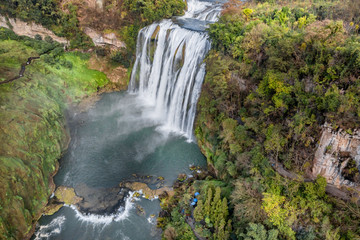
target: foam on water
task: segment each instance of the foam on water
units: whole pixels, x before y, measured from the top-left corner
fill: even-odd
[[[59,234],[61,231],[66,219],[65,216],[59,216],[51,221],[49,224],[41,226],[40,227],[34,235],[36,237],[33,239],[37,240],[40,240],[49,239],[54,236]]]
[[[76,218],[81,222],[86,223],[90,223],[94,225],[107,225],[113,222],[120,222],[127,219],[130,215],[131,210],[134,209],[134,202],[131,200],[135,200],[137,199],[133,197],[134,192],[130,192],[130,196],[126,199],[125,203],[125,207],[120,207],[116,213],[109,215],[86,214],[81,213],[76,207],[72,205],[70,206],[75,212]]]
[[[200,20],[204,20],[212,22],[215,22],[218,18],[222,9],[222,4],[220,3],[216,3],[216,4],[212,2],[193,0],[187,0],[188,10],[182,18],[191,18]]]

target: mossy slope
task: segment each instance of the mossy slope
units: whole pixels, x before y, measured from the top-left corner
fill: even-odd
[[[57,58],[57,62],[64,60],[71,62],[72,68],[67,68],[57,63],[49,65],[45,61],[45,55],[26,67],[25,76],[11,83],[0,85],[0,194],[0,239],[22,239],[27,236],[40,215],[54,187],[52,183],[52,175],[56,169],[57,161],[69,140],[65,127],[64,110],[68,102],[77,102],[82,98],[96,92],[99,88],[104,86],[108,81],[105,74],[87,68],[88,55],[80,53],[64,53]],[[0,40],[0,66],[1,72],[0,79],[4,80],[17,75],[21,65],[29,56],[38,56],[35,49],[26,46],[22,40]]]

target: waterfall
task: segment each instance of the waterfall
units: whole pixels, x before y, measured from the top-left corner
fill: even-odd
[[[154,105],[156,117],[158,116],[165,128],[183,134],[192,141],[193,138],[193,126],[196,110],[196,106],[201,90],[202,83],[205,75],[205,65],[203,61],[211,45],[207,34],[205,30],[208,23],[216,21],[221,9],[221,5],[206,1],[188,0],[188,10],[184,16],[160,21],[142,29],[138,34],[136,60],[133,69],[129,86],[129,92],[138,94],[149,103]]]

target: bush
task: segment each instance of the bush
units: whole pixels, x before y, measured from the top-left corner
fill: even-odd
[[[53,39],[49,36],[46,36],[44,39],[45,41],[49,43],[53,43]]]
[[[95,50],[96,55],[102,57],[107,56],[107,55],[109,52],[109,50],[104,47],[97,47]]]
[[[126,49],[121,49],[121,50],[114,52],[111,56],[111,60],[115,63],[119,63],[125,67],[127,68],[130,67],[131,59],[131,53]]]
[[[35,35],[35,40],[41,41],[42,40],[42,36],[38,34]]]
[[[56,61],[54,57],[50,54],[45,54],[41,56],[43,57],[41,58],[45,61],[44,62],[50,65],[55,65],[56,63]]]
[[[72,69],[73,67],[73,63],[64,59],[61,59],[59,62],[61,66],[66,67],[64,68]]]
[[[0,27],[0,39],[3,40],[18,40],[19,38],[19,36],[15,34],[12,30],[6,28]]]

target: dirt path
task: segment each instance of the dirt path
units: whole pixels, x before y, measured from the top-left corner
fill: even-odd
[[[205,240],[207,239],[200,236],[199,235],[195,230],[195,222],[193,218],[188,216],[185,219],[186,223],[190,226],[194,234],[198,240]]]
[[[14,77],[15,78],[10,79],[0,82],[0,84],[5,84],[16,80],[24,76],[24,75],[26,68],[27,65],[31,64],[32,60],[38,59],[41,57],[29,57],[27,61],[28,62],[23,63],[21,66],[18,76]]]
[[[271,165],[275,171],[281,175],[282,176],[296,181],[313,182],[314,182],[314,180],[309,178],[304,178],[296,173],[285,170],[283,166],[279,163],[275,162],[274,160],[270,160]],[[326,193],[346,201],[352,200],[348,193],[345,192],[339,189],[335,186],[331,184],[327,184],[326,189]]]

